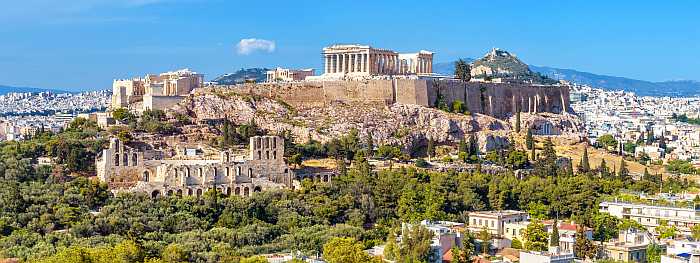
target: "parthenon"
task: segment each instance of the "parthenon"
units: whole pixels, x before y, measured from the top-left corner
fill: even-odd
[[[406,54],[400,54],[392,50],[375,48],[368,45],[334,45],[323,48],[324,64],[324,74],[337,75],[349,74],[354,75],[368,75],[427,74],[432,74],[432,63],[433,53],[425,50],[416,53]]]

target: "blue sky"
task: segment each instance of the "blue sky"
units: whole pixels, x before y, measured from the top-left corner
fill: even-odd
[[[334,43],[362,43],[403,52],[424,49],[437,52],[435,62],[450,61],[458,57],[479,57],[495,46],[515,53],[526,63],[581,70],[589,72],[656,81],[679,79],[700,79],[700,1],[506,1],[303,1],[165,0],[75,0],[66,1],[44,0],[7,0],[0,14],[0,85],[26,86],[69,90],[100,89],[110,88],[113,78],[123,78],[187,67],[206,74],[207,79],[245,67],[321,67],[321,47]],[[274,42],[274,50],[264,43],[250,42],[266,49],[249,48],[242,55],[236,47],[241,40],[254,38]]]

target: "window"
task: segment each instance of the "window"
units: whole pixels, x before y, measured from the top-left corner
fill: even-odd
[[[114,157],[114,166],[119,166],[120,164],[119,154],[115,154]]]
[[[132,164],[133,166],[137,166],[138,164],[138,157],[137,153],[133,153],[132,156]]]

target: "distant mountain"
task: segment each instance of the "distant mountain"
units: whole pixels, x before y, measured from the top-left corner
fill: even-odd
[[[255,80],[255,82],[264,82],[266,79],[266,72],[270,69],[264,68],[250,68],[246,69],[241,69],[235,72],[222,75],[212,80],[212,82],[215,82],[221,85],[231,85],[243,83],[247,80]]]
[[[529,65],[530,70],[540,73],[550,78],[558,80],[563,79],[574,83],[583,84],[608,90],[623,90],[633,92],[641,96],[660,96],[681,97],[700,96],[700,82],[689,80],[668,81],[660,82],[653,82],[613,76],[602,75],[569,69],[564,69],[542,66]],[[450,75],[454,74],[454,62],[434,63],[433,68],[435,73]],[[470,58],[463,59],[468,62],[472,62],[475,60]]]
[[[56,93],[68,93],[70,92],[60,90],[48,89],[39,88],[25,87],[19,87],[0,85],[0,95],[4,95],[8,93],[17,92],[15,93],[34,92],[44,92],[48,91]]]
[[[622,90],[634,92],[638,95],[645,96],[667,96],[676,97],[695,96],[700,95],[700,82],[688,80],[673,81],[653,82],[613,76],[601,75],[569,69],[562,69],[543,66],[535,66],[531,65],[530,68],[547,76],[554,79],[561,79],[580,84],[585,84],[595,87],[599,87],[610,90]]]

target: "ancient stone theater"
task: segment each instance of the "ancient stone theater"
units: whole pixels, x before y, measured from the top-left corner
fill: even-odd
[[[132,143],[127,145],[116,138],[112,138],[108,148],[103,150],[96,160],[97,174],[101,181],[108,183],[110,189],[115,192],[144,192],[153,197],[164,195],[176,195],[199,196],[210,189],[215,189],[228,195],[248,196],[255,192],[278,188],[293,188],[293,173],[283,160],[284,148],[284,141],[281,137],[273,136],[256,136],[250,138],[248,158],[234,158],[230,150],[219,152],[218,158],[195,158],[188,155],[166,158],[165,150],[157,150],[147,145],[136,145]]]

